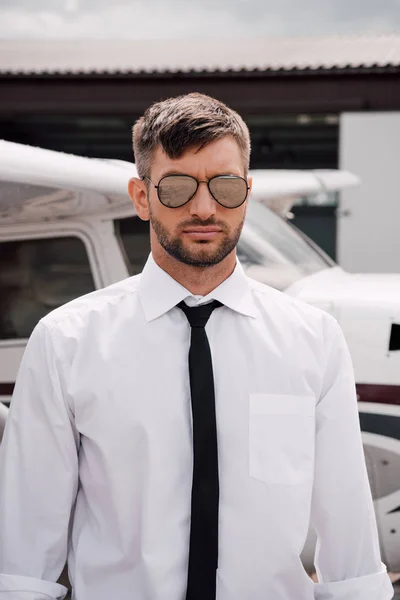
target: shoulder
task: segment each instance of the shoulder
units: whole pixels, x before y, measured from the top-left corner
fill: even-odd
[[[88,365],[91,358],[104,351],[108,352],[110,344],[113,339],[118,338],[118,333],[126,331],[127,321],[134,326],[137,321],[135,317],[142,318],[142,311],[137,292],[141,275],[137,275],[77,298],[65,304],[49,313],[38,322],[29,339],[24,355],[23,361],[28,363],[30,368],[40,368],[44,361],[50,363],[61,373],[72,365],[75,359],[83,365]]]
[[[276,322],[281,322],[290,327],[303,330],[308,330],[318,333],[324,337],[328,335],[336,335],[337,330],[340,330],[340,326],[334,317],[325,311],[297,298],[275,289],[267,285],[250,278],[248,279],[253,298],[261,313],[268,316]]]
[[[46,328],[51,330],[61,327],[65,322],[88,323],[93,316],[99,319],[108,314],[110,308],[119,306],[128,300],[136,297],[140,278],[140,274],[123,280],[75,299],[52,311],[40,320],[40,324]]]

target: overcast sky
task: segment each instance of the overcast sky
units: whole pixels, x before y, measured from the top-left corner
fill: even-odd
[[[0,0],[0,39],[98,38],[145,39],[154,38],[223,36],[223,37],[259,35],[316,35],[400,31],[400,0]]]

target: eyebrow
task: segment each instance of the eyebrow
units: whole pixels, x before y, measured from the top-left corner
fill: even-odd
[[[161,178],[171,175],[188,175],[188,173],[176,171],[174,170],[170,170],[172,171],[167,171],[167,172],[162,174]]]

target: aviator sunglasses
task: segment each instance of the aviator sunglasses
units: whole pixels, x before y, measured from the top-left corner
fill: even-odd
[[[209,191],[214,200],[222,206],[226,208],[236,208],[242,205],[245,201],[248,195],[249,188],[247,180],[239,176],[231,175],[218,175],[213,177],[207,181],[199,181],[195,177],[188,175],[166,175],[160,179],[158,185],[154,184],[148,177],[142,177],[151,183],[157,191],[158,198],[163,205],[170,208],[177,208],[183,206],[193,198],[197,192],[200,183],[206,183]]]

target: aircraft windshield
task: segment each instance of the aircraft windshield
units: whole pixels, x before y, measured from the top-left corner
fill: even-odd
[[[245,225],[238,246],[238,256],[249,275],[281,290],[292,284],[299,279],[335,265],[336,264],[307,238],[286,221],[257,201],[249,201]]]

